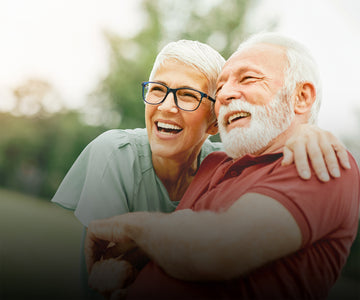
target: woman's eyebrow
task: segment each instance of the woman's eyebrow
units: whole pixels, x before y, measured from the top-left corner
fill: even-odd
[[[195,86],[185,85],[181,85],[176,88],[185,88],[194,89],[200,91],[202,90],[199,88],[193,87]],[[161,80],[155,80],[152,82],[160,83],[165,85],[169,87],[170,88],[174,88],[172,87],[171,87],[168,85],[169,84]]]

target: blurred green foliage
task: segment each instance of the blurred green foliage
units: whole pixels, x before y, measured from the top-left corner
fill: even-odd
[[[19,117],[4,113],[0,114],[0,186],[20,191],[29,194],[42,196],[48,198],[52,196],[60,183],[61,180],[76,158],[89,141],[102,132],[105,128],[88,126],[81,122],[77,112],[66,112],[57,114],[50,117],[27,117],[23,116]]]
[[[198,40],[209,44],[218,51],[226,58],[235,50],[244,36],[243,27],[243,21],[250,0],[220,1],[218,5],[209,8],[208,1],[202,0],[195,1],[189,0],[177,1],[151,0],[144,0],[142,4],[144,17],[147,21],[143,29],[130,39],[126,39],[109,32],[105,32],[105,36],[108,41],[110,52],[109,73],[99,84],[96,90],[91,96],[91,105],[98,107],[102,114],[108,114],[111,110],[119,113],[119,123],[113,126],[124,128],[144,127],[144,105],[141,98],[140,87],[141,82],[147,80],[157,53],[166,44],[171,41],[182,39]]]
[[[85,146],[100,133],[110,128],[129,128],[144,127],[144,106],[141,96],[141,82],[147,80],[157,53],[168,42],[185,38],[208,43],[220,52],[226,58],[234,51],[244,35],[243,28],[243,20],[250,0],[219,1],[211,6],[207,0],[191,1],[142,0],[141,5],[141,12],[144,22],[142,29],[132,38],[124,38],[108,31],[104,35],[108,43],[110,55],[108,73],[89,96],[88,103],[79,111],[70,111],[61,106],[59,96],[49,83],[42,79],[30,79],[12,90],[17,105],[11,113],[0,113],[0,186],[49,199],[55,192],[65,174]]]

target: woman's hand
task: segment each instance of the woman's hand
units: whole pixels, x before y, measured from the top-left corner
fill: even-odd
[[[330,180],[329,172],[332,177],[340,177],[340,170],[339,163],[343,168],[348,169],[350,168],[348,154],[345,147],[340,140],[336,138],[333,134],[314,125],[305,124],[300,126],[296,133],[286,141],[283,151],[284,157],[282,163],[283,166],[289,165],[295,162],[296,167],[300,177],[304,179],[310,179],[311,175],[310,167],[308,159],[309,158],[312,166],[319,180],[326,182]]]
[[[120,259],[111,258],[98,261],[93,265],[92,270],[89,276],[89,287],[95,290],[103,295],[107,299],[114,299],[123,298],[126,294],[126,287],[136,278],[138,271],[128,262],[124,260]]]

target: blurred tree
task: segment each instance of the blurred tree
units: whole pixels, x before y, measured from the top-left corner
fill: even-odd
[[[52,196],[66,173],[76,158],[87,144],[100,133],[105,130],[103,127],[95,127],[86,125],[80,120],[78,112],[63,112],[52,116],[51,118],[46,118],[23,116],[15,116],[0,112],[0,186],[47,198]]]
[[[13,114],[20,116],[23,115],[41,117],[48,117],[52,114],[64,110],[65,108],[64,104],[60,96],[50,83],[44,80],[35,78],[31,78],[26,81],[17,87],[13,90],[13,94],[15,97],[15,107],[13,110]]]
[[[103,131],[103,127],[98,128],[86,125],[80,120],[79,113],[66,110],[60,95],[49,82],[35,78],[31,78],[13,89],[13,93],[15,100],[15,107],[11,114],[4,113],[0,114],[0,186],[15,189],[27,193],[44,197],[51,197],[67,171],[77,156],[90,140]]]
[[[95,92],[91,95],[90,106],[102,116],[99,123],[122,128],[144,127],[144,106],[141,96],[140,83],[148,78],[153,62],[160,48],[170,41],[181,39],[190,39],[208,43],[220,52],[226,58],[235,50],[244,35],[243,20],[250,0],[218,1],[212,4],[204,0],[193,1],[189,0],[178,1],[154,0],[143,0],[142,5],[144,17],[146,21],[144,27],[137,35],[130,39],[126,39],[109,32],[105,32],[105,36],[109,44],[110,54],[109,73],[100,83]],[[105,116],[114,122],[106,122]],[[93,120],[98,118],[92,116]],[[118,117],[114,117],[115,112]]]
[[[147,79],[157,53],[168,42],[184,38],[202,41],[210,44],[226,57],[234,50],[243,36],[243,19],[250,0],[215,1],[199,0],[168,1],[164,0],[143,0],[141,13],[145,21],[144,26],[133,38],[123,38],[109,31],[104,33],[109,45],[110,56],[108,73],[90,97],[89,105],[84,109],[85,113],[65,110],[61,96],[48,81],[37,78],[31,78],[12,90],[17,104],[12,114],[0,113],[0,186],[11,188],[48,198],[52,196],[65,174],[81,151],[90,141],[107,128],[115,127],[126,128],[144,127],[144,106],[141,96],[141,82]]]

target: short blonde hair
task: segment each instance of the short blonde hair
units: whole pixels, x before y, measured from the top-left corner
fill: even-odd
[[[148,80],[152,81],[157,71],[164,63],[166,61],[170,59],[176,60],[196,69],[200,71],[209,80],[208,84],[209,88],[208,95],[215,98],[217,80],[220,73],[225,62],[225,59],[214,49],[208,45],[205,44],[198,41],[186,40],[180,40],[175,42],[171,42],[161,49],[156,58]]]

